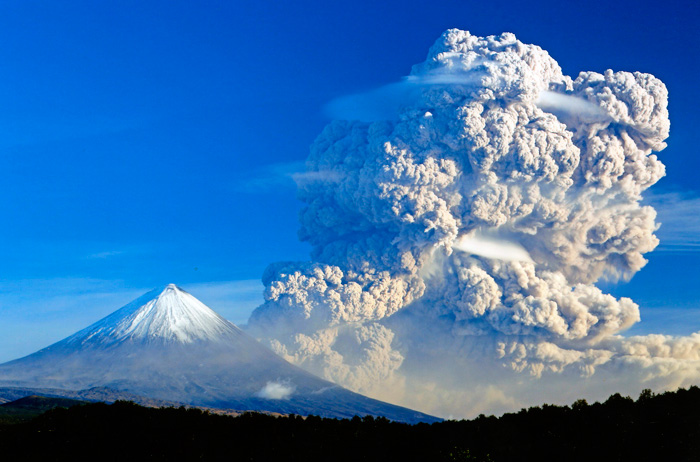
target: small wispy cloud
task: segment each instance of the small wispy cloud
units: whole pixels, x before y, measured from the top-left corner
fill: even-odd
[[[91,324],[151,289],[130,287],[122,281],[87,278],[54,278],[42,279],[0,280],[0,362],[18,358],[47,346]]]
[[[532,262],[532,259],[526,249],[518,243],[499,237],[493,232],[490,233],[486,230],[479,230],[462,236],[457,240],[453,246],[454,249],[467,253],[481,256],[486,258],[507,261],[517,261]]]
[[[79,247],[79,251],[82,256],[81,258],[85,260],[106,260],[118,257],[127,257],[131,258],[142,257],[163,251],[163,245],[158,243],[149,243],[122,245],[117,243],[107,242],[79,242],[73,244]]]
[[[227,319],[240,327],[244,326],[253,310],[264,302],[263,293],[264,287],[260,279],[222,281],[188,284],[183,284],[182,287],[205,304]]]
[[[336,182],[340,181],[341,177],[340,173],[329,170],[324,171],[308,171],[293,173],[292,178],[298,187],[310,183],[319,181],[328,182]]]
[[[0,138],[0,148],[35,146],[39,144],[61,142],[69,140],[80,140],[126,132],[144,126],[150,121],[146,118],[126,119],[96,115],[88,117],[66,117],[64,113],[58,114],[45,113],[40,115],[34,114],[28,117],[0,117],[0,123],[4,129],[2,138]]]
[[[248,177],[235,183],[234,187],[238,192],[253,193],[258,193],[267,192],[280,189],[292,189],[296,186],[293,178],[295,174],[299,174],[305,170],[305,163],[300,161],[298,162],[289,162],[272,164],[264,166],[248,174]]]
[[[656,233],[660,241],[657,251],[663,251],[700,252],[700,197],[697,193],[683,192],[665,192],[657,193],[653,192],[645,196],[645,203],[654,207],[657,212],[657,221],[662,224]]]
[[[86,259],[106,259],[115,256],[121,255],[125,253],[124,251],[120,250],[110,250],[112,251],[107,251],[99,252],[87,255]]]
[[[292,395],[296,388],[291,383],[278,381],[274,382],[270,381],[260,390],[255,395],[255,396],[266,399],[282,400],[287,399]]]
[[[478,85],[487,74],[482,67],[486,60],[476,60],[468,65],[462,61],[459,53],[443,53],[444,65],[424,74],[405,76],[399,81],[388,84],[363,92],[338,97],[328,103],[323,110],[330,119],[355,120],[370,122],[385,120],[396,120],[402,107],[420,102],[422,90],[432,85],[460,85],[469,86]],[[489,62],[493,66],[499,66],[497,62]]]
[[[565,119],[569,116],[575,115],[577,118],[591,122],[608,122],[612,120],[605,110],[599,106],[587,100],[577,96],[549,91],[542,91],[536,101],[537,106],[546,111],[554,114]]]
[[[302,186],[317,181],[332,182],[336,182],[340,179],[338,173],[333,171],[307,171],[304,162],[282,162],[268,165],[251,172],[248,177],[237,182],[234,187],[238,192],[251,193],[261,193],[282,190],[293,190],[298,186]]]

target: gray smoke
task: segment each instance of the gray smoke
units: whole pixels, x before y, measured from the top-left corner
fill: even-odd
[[[563,75],[558,64],[542,48],[521,43],[510,33],[483,38],[458,30],[447,30],[430,49],[427,59],[399,83],[332,102],[328,111],[342,120],[332,121],[312,145],[305,182],[299,182],[299,197],[306,205],[300,216],[300,238],[313,246],[310,262],[273,263],[264,273],[265,303],[250,316],[249,330],[289,360],[351,389],[438,414],[462,416],[507,409],[542,398],[566,401],[572,380],[581,382],[573,398],[587,390],[592,395],[622,388],[672,387],[700,377],[698,337],[674,338],[659,336],[624,338],[619,334],[641,319],[638,306],[628,298],[617,299],[595,287],[595,281],[628,279],[647,263],[643,255],[657,247],[655,209],[640,204],[643,192],[664,176],[664,166],[652,152],[663,150],[669,131],[666,86],[650,74],[622,72],[583,72],[575,79]]]

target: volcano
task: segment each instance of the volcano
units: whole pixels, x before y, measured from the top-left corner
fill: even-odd
[[[287,362],[179,287],[171,284],[164,288],[151,291],[99,321],[67,338],[28,356],[0,365],[0,396],[14,399],[24,394],[41,394],[53,396],[82,397],[99,396],[98,400],[111,401],[125,398],[146,404],[160,403],[179,404],[220,409],[259,411],[340,418],[370,415],[408,423],[438,421],[435,417],[366,397],[319,378]]]

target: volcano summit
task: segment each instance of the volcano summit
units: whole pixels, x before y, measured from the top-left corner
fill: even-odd
[[[182,289],[171,284],[162,289],[151,291],[96,323],[59,342],[26,357],[0,365],[0,394],[14,397],[22,393],[37,393],[37,389],[58,396],[78,396],[89,390],[99,388],[105,400],[118,399],[126,393],[136,401],[158,400],[173,403],[224,409],[250,410],[344,418],[359,415],[384,416],[393,420],[410,422],[438,420],[422,413],[368,398],[316,377],[290,364]]]

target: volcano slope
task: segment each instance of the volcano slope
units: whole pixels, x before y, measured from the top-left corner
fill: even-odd
[[[400,422],[432,422],[440,419],[415,411],[369,398],[319,378],[287,362],[179,287],[171,284],[164,288],[151,291],[99,321],[67,338],[28,356],[0,365],[0,398],[13,399],[32,394],[112,401],[125,398],[144,404],[181,404],[221,409],[246,410],[341,418],[370,415],[381,416]]]

